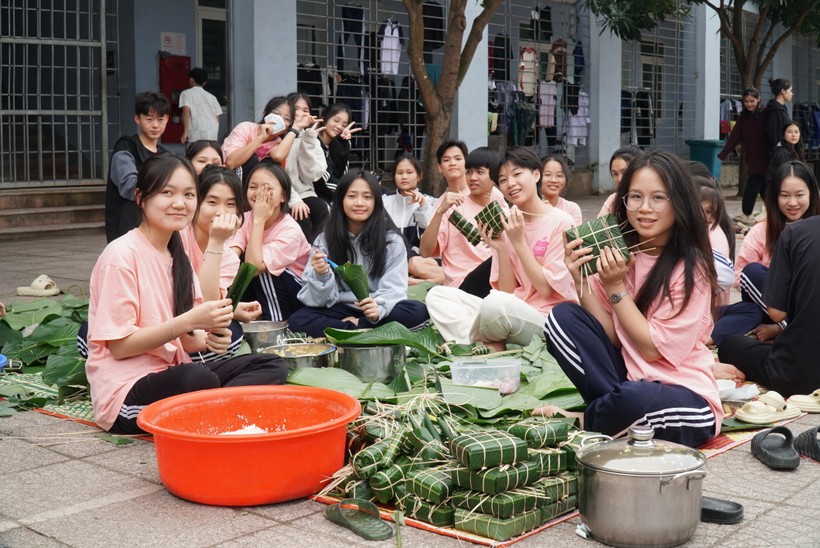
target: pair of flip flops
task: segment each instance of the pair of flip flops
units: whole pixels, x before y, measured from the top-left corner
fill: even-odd
[[[794,470],[800,465],[800,456],[802,455],[820,462],[820,441],[818,437],[820,427],[813,427],[801,433],[795,438],[790,430],[782,425],[762,431],[754,436],[751,442],[751,449],[752,455],[772,469],[779,470]]]
[[[780,394],[774,391],[769,391],[762,395],[755,401],[748,402],[735,412],[734,418],[750,424],[766,425],[798,417],[802,412],[800,407],[787,402]]]
[[[28,286],[17,287],[17,295],[22,296],[47,297],[58,295],[61,291],[50,277],[46,275],[40,275]]]
[[[787,402],[799,408],[801,411],[809,413],[820,413],[820,388],[808,395],[794,395],[788,398]]]
[[[378,507],[373,503],[363,499],[351,498],[342,500],[338,503],[327,507],[324,513],[326,519],[348,529],[367,540],[385,540],[393,537],[393,527],[381,519]]]

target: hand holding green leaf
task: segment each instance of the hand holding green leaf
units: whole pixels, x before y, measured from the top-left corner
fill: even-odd
[[[362,265],[346,262],[345,264],[337,266],[334,270],[342,279],[355,295],[358,301],[362,301],[370,296],[367,275]]]

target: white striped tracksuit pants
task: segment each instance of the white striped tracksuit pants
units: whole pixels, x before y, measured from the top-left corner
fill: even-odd
[[[574,303],[563,303],[553,308],[546,320],[545,333],[548,350],[555,358],[564,372],[576,386],[587,405],[584,424],[584,429],[614,436],[623,435],[631,425],[649,425],[654,429],[656,438],[696,447],[711,439],[715,432],[715,417],[706,400],[686,387],[642,380],[629,382],[622,354],[611,342],[599,321],[593,315]]]

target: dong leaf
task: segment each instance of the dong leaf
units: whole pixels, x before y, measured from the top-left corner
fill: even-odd
[[[16,359],[20,360],[27,366],[35,364],[50,354],[54,352],[55,348],[47,343],[40,342],[27,338],[9,340],[2,348],[0,352],[5,355],[8,359]]]
[[[228,290],[226,298],[231,298],[233,310],[235,311],[240,301],[251,282],[258,268],[252,264],[243,261],[240,265],[236,275],[232,284]]]
[[[403,344],[419,350],[423,356],[432,355],[442,359],[446,358],[436,352],[436,346],[444,341],[432,327],[425,328],[418,332],[413,332],[398,322],[388,322],[387,324],[366,330],[343,330],[332,328],[325,328],[324,333],[328,340],[335,344],[353,346],[366,346]]]
[[[359,301],[366,299],[370,295],[367,275],[362,265],[347,262],[334,268],[334,270],[341,278],[354,294]]]
[[[42,373],[44,382],[50,385],[54,384],[61,385],[88,385],[85,373],[85,361],[79,354],[77,350],[76,343],[72,346],[68,345],[61,347],[58,353],[49,355],[47,359],[45,368]]]
[[[62,308],[60,301],[48,299],[41,299],[36,301],[26,302],[18,302],[8,303],[7,309],[7,313],[3,320],[10,327],[15,330],[20,330],[31,325],[43,323],[50,317],[56,316],[60,316]]]
[[[287,379],[288,384],[325,388],[338,391],[359,399],[391,399],[395,397],[395,393],[383,383],[365,383],[349,372],[338,368],[298,368],[291,371]]]
[[[77,340],[77,336],[80,325],[66,318],[62,317],[38,326],[28,337],[31,340],[47,344],[55,348],[59,348],[66,345],[73,344],[76,348]]]

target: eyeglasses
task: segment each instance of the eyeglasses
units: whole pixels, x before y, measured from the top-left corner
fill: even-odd
[[[643,205],[646,199],[642,194],[635,192],[630,192],[623,196],[622,200],[627,209],[631,211],[638,211]],[[666,209],[670,200],[668,197],[661,194],[655,194],[648,197],[649,205],[650,209],[654,212],[660,212]]]

